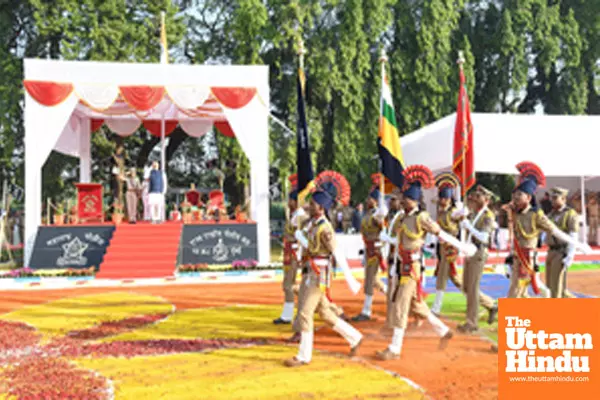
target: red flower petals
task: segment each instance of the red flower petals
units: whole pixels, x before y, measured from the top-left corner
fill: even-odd
[[[156,355],[176,353],[197,352],[239,347],[250,345],[264,344],[266,341],[260,341],[247,339],[239,340],[207,340],[199,339],[189,340],[166,339],[162,340],[126,341],[119,341],[107,343],[92,343],[79,345],[75,343],[70,344],[66,341],[61,344],[58,350],[63,356],[70,357],[82,357],[86,356],[105,357],[109,356],[130,358],[137,356]]]
[[[0,374],[1,380],[5,382],[9,389],[7,393],[20,399],[84,399],[91,400],[108,398],[108,383],[106,379],[91,372],[80,369],[65,360],[48,357],[38,357],[34,358],[27,358],[7,369]]]
[[[73,339],[88,340],[94,340],[116,335],[127,331],[140,328],[166,318],[169,314],[156,314],[129,318],[117,321],[104,322],[97,326],[92,328],[78,331],[72,331],[67,334],[67,336]]]
[[[19,322],[5,321],[0,321],[0,355],[5,352],[22,349],[36,345],[39,342],[40,336],[33,327],[27,325]]]

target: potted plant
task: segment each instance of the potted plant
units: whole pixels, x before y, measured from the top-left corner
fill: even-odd
[[[123,204],[117,201],[113,203],[113,207],[112,222],[118,225],[122,222],[124,216],[123,209]]]
[[[204,216],[203,209],[201,208],[197,208],[197,209],[193,211],[193,219],[197,221],[202,221]]]
[[[70,219],[70,224],[78,224],[79,222],[78,215],[78,211],[77,206],[72,206],[70,210],[69,221]]]
[[[58,203],[55,209],[54,218],[54,224],[57,225],[64,225],[65,215],[64,206],[62,203]]]
[[[184,224],[188,224],[192,222],[192,217],[193,217],[191,208],[191,204],[186,200],[181,204],[182,217],[183,221]]]
[[[178,221],[181,219],[181,215],[178,209],[178,208],[177,204],[174,204],[171,213],[171,217],[169,218],[173,221]]]

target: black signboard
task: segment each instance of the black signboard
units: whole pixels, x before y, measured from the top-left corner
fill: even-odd
[[[227,224],[212,224],[184,225],[179,251],[178,260],[179,264],[199,264],[203,263],[212,264],[229,264],[237,260],[257,260],[257,232],[256,224]]]
[[[101,263],[114,231],[115,226],[52,226],[48,227],[40,227],[37,234],[29,267],[34,269],[79,268],[98,267]]]

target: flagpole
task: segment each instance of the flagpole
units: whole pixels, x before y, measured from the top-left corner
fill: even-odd
[[[380,156],[379,161],[380,187],[379,206],[382,207],[384,202],[385,187],[384,183],[385,180],[383,172],[383,163]],[[381,65],[381,89],[383,94],[383,90],[385,83],[385,65],[388,60],[388,58],[384,48],[382,47],[380,56],[379,61]],[[380,108],[379,131],[381,131],[382,118],[383,112],[383,96],[381,96],[380,103]]]
[[[459,101],[462,101],[461,108],[462,118],[463,124],[463,140],[461,152],[462,152],[461,170],[462,176],[462,180],[461,191],[463,204],[466,204],[466,194],[467,190],[466,173],[466,154],[467,138],[464,134],[466,121],[466,108],[464,102],[464,96],[460,96],[461,90],[463,90],[463,83],[461,79],[459,85]],[[463,75],[463,65],[465,61],[464,53],[461,49],[458,53],[458,58],[457,63],[459,67],[461,75]]]

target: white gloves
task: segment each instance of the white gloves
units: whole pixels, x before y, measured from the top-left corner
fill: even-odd
[[[296,230],[295,233],[295,237],[296,239],[303,247],[308,248],[308,240],[304,234],[304,232],[300,230]]]
[[[459,240],[455,237],[442,230],[441,230],[438,237],[445,242],[456,248],[467,256],[470,257],[474,255],[477,251],[477,247],[471,243],[464,243]]]
[[[579,242],[576,237],[565,233],[558,228],[559,227],[554,227],[552,231],[552,235],[558,239],[573,246],[581,251],[585,254],[591,254],[592,248],[586,243]]]
[[[460,227],[467,230],[473,236],[480,242],[483,243],[487,243],[489,239],[489,234],[485,232],[481,232],[476,229],[475,228],[469,220],[465,219],[460,222]]]
[[[384,218],[387,216],[388,212],[388,210],[386,206],[384,205],[382,205],[378,207],[374,214],[375,217]]]
[[[466,208],[462,202],[457,202],[456,204],[456,208],[457,208],[451,215],[452,218],[457,219],[463,218],[468,216],[469,212],[468,208]]]
[[[574,245],[573,244],[569,244],[566,255],[563,259],[563,264],[566,268],[570,267],[574,260],[575,256],[576,249]],[[577,241],[577,234],[576,232],[572,232],[571,231],[570,236],[574,241]]]
[[[292,226],[298,226],[298,221],[299,217],[306,215],[306,213],[302,207],[298,207],[292,216],[290,220]]]
[[[388,243],[392,245],[395,245],[396,243],[396,239],[389,235],[387,233],[385,230],[382,230],[380,234],[379,239],[381,242]]]
[[[574,260],[574,254],[566,254],[568,255],[564,257],[562,261],[564,266],[564,267],[569,268],[572,264]]]

